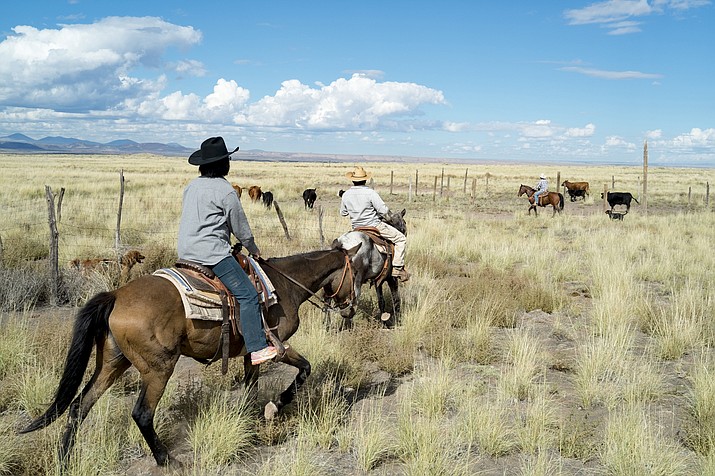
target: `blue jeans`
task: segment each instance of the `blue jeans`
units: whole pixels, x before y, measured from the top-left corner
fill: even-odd
[[[534,201],[535,205],[538,205],[539,203],[538,199],[540,198],[538,197],[544,193],[544,191],[537,191],[539,192],[535,192],[533,196],[534,197]]]
[[[263,328],[258,293],[248,277],[234,257],[228,256],[211,268],[217,276],[233,295],[238,302],[240,311],[240,325],[246,348],[248,352],[255,352],[267,347],[266,337]]]

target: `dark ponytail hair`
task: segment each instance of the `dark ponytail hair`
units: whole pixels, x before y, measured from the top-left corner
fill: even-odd
[[[199,171],[201,176],[214,178],[219,177],[225,177],[228,173],[230,169],[230,157],[225,157],[227,158],[206,164],[204,164],[199,166]]]

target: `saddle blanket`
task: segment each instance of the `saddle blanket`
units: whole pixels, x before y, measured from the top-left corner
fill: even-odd
[[[354,230],[345,233],[338,238],[338,240],[341,244],[344,249],[349,249],[362,243],[362,240],[358,234],[359,233],[364,233],[358,230]],[[387,254],[387,249],[383,245],[373,242],[373,244],[379,253],[383,254]]]
[[[176,268],[162,268],[157,270],[152,274],[166,279],[174,285],[180,294],[184,307],[186,318],[191,319],[218,321],[223,321],[222,306],[218,293],[200,290],[196,289]]]
[[[207,288],[199,289],[187,279],[185,275],[175,268],[161,268],[152,274],[169,280],[176,288],[181,296],[187,318],[192,319],[216,321],[222,321],[222,303],[218,292]],[[268,307],[277,303],[278,299],[273,285],[255,260],[249,257],[249,261],[262,285],[263,292],[259,295],[259,300]]]

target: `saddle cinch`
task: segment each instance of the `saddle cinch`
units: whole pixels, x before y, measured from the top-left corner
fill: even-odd
[[[186,314],[186,318],[192,319],[218,321],[222,322],[221,342],[213,359],[205,363],[209,364],[218,360],[219,350],[222,355],[222,373],[227,372],[230,331],[238,336],[240,327],[238,323],[240,316],[236,309],[235,300],[229,291],[211,269],[201,264],[186,260],[178,260],[173,268],[163,268],[152,273],[172,282],[180,293]],[[275,328],[270,328],[265,320],[265,313],[269,307],[277,302],[275,291],[270,281],[258,264],[253,259],[241,254],[237,253],[234,255],[258,292],[264,329],[268,338],[281,357],[286,349],[273,332]]]
[[[373,283],[377,286],[381,285],[390,274],[392,267],[392,258],[394,255],[394,244],[382,236],[376,227],[365,226],[361,227],[356,227],[353,231],[358,231],[367,235],[376,246],[380,252],[386,255],[385,261],[382,269],[376,278],[373,279]]]

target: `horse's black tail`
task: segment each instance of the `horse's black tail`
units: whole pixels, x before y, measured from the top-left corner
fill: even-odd
[[[632,199],[636,201],[636,203],[639,203],[635,196],[632,196]]]
[[[93,297],[78,313],[74,324],[72,340],[67,356],[64,369],[53,401],[44,414],[33,421],[25,428],[18,432],[22,434],[45,428],[65,412],[76,395],[85,373],[96,339],[105,335],[108,330],[108,318],[114,306],[115,300],[114,294],[109,292],[102,292]]]
[[[563,210],[564,208],[565,203],[563,194],[562,193],[558,193],[559,199],[559,210]]]

